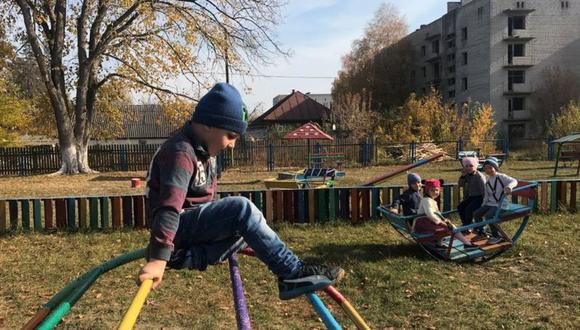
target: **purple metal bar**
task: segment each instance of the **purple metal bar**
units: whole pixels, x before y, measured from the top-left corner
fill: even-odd
[[[236,313],[236,317],[237,325],[239,330],[251,330],[252,328],[248,310],[244,295],[242,281],[237,261],[235,254],[233,254],[228,258],[229,264],[230,276],[232,284],[233,293]]]

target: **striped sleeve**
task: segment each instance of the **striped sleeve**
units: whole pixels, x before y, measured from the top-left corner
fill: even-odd
[[[183,207],[190,180],[194,172],[194,159],[189,153],[182,151],[176,151],[166,150],[158,155],[159,179],[159,202],[155,210],[153,210],[153,218],[151,232],[149,255],[149,259],[154,259],[169,260],[172,251],[174,247],[173,242],[179,223],[179,215]]]

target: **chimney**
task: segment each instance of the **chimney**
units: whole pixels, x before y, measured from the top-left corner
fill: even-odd
[[[292,93],[295,93],[295,89],[292,89]]]
[[[448,13],[452,11],[461,6],[461,2],[447,2],[447,11]]]

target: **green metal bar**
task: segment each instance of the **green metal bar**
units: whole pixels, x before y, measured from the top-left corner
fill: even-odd
[[[372,188],[371,193],[371,219],[376,220],[378,219],[379,214],[378,210],[378,206],[380,206],[380,189],[378,188]]]
[[[22,209],[22,226],[23,230],[28,231],[30,230],[30,201],[28,200],[23,200],[21,201]]]
[[[261,191],[257,191],[252,193],[253,201],[254,203],[260,211],[263,211],[262,192]]]
[[[560,142],[558,145],[558,148],[556,156],[556,162],[554,170],[553,176],[556,176],[557,174],[558,166],[560,157],[560,153],[562,145]]]
[[[95,197],[91,197],[90,200],[90,226],[93,230],[98,228],[98,199]]]
[[[558,198],[557,200],[558,193],[558,182],[553,180],[550,184],[550,208],[551,212],[555,212],[558,208]]]
[[[318,189],[316,190],[315,190],[318,196],[318,217],[320,222],[323,223],[327,221],[328,219],[328,204],[326,196],[327,191],[325,190],[327,189]]]
[[[451,210],[451,187],[447,185],[446,184],[443,188],[443,211],[447,211]]]
[[[329,220],[336,220],[336,199],[337,201],[336,190],[333,188],[329,188],[328,190],[329,196],[328,195],[329,215]]]
[[[33,209],[34,229],[35,231],[40,232],[42,229],[41,210],[41,203],[39,199],[34,199],[33,202]]]
[[[107,197],[102,197],[100,198],[101,218],[101,229],[105,229],[109,227],[109,198]]]
[[[96,280],[101,275],[113,269],[129,262],[143,258],[146,256],[146,249],[140,249],[112,259],[94,268],[79,278],[79,281],[82,277],[86,276],[82,281],[77,282],[78,286],[72,288],[69,295],[51,312],[39,326],[37,329],[42,330],[49,329],[53,329],[70,310],[76,302]],[[68,285],[65,289],[69,288]]]

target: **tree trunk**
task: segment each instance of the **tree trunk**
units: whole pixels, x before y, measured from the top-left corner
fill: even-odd
[[[78,142],[69,143],[65,142],[64,144],[61,144],[60,152],[61,156],[61,167],[59,171],[54,174],[77,174],[84,173],[82,174],[92,173],[96,172],[89,168],[88,155],[88,143]]]

